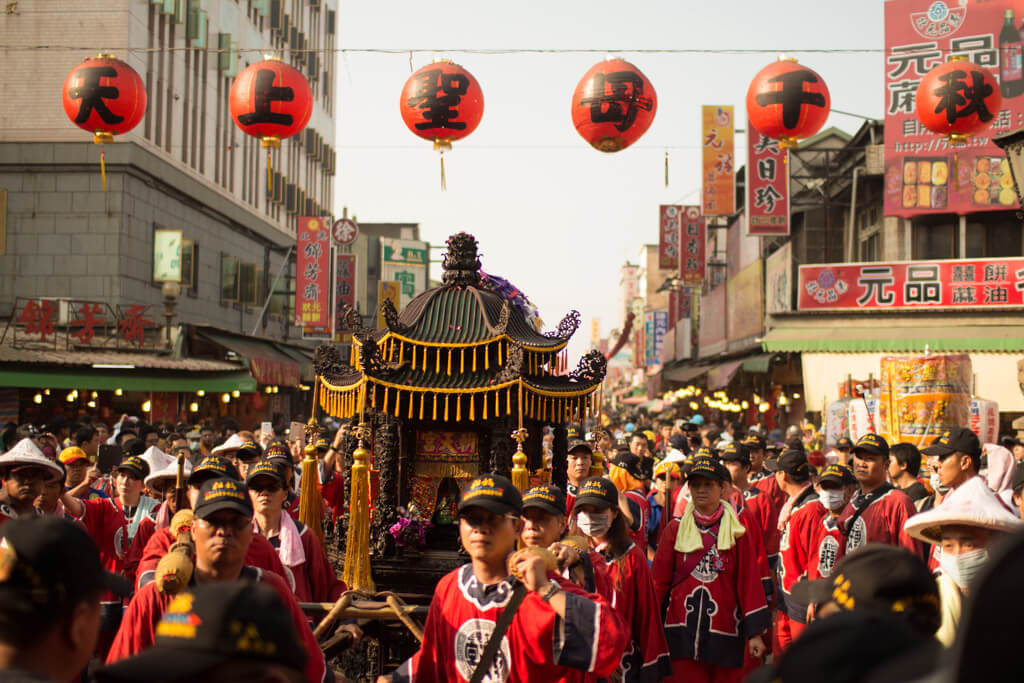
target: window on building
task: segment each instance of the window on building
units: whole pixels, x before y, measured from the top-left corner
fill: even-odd
[[[226,303],[237,302],[239,299],[239,262],[237,258],[221,255],[221,302]]]
[[[913,220],[912,245],[912,258],[916,260],[929,259],[950,259],[959,257],[958,234],[959,230],[957,217],[949,214],[917,217]]]
[[[186,238],[182,240],[181,255],[181,270],[182,276],[181,287],[188,290],[189,296],[196,296],[198,291],[198,244],[192,239]]]
[[[240,263],[238,269],[239,293],[239,302],[245,305],[252,306],[256,304],[256,268],[254,263]]]
[[[1022,227],[1014,212],[988,212],[973,215],[966,225],[966,243],[965,258],[985,257],[990,258],[1022,256]]]
[[[874,262],[880,260],[881,233],[877,231],[861,241],[861,251],[860,260],[863,262]]]

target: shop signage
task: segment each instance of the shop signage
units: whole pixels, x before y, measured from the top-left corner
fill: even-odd
[[[71,349],[79,347],[128,348],[142,348],[159,346],[161,341],[157,332],[163,327],[155,321],[157,314],[152,307],[141,305],[119,305],[112,307],[103,302],[66,299],[34,299],[16,298],[14,313],[3,336],[10,334],[12,346],[16,348],[63,348]]]
[[[681,219],[680,238],[681,249],[679,262],[681,284],[689,286],[697,286],[703,283],[706,272],[706,250],[707,236],[706,221],[698,206],[684,206]]]
[[[297,235],[297,272],[296,281],[297,317],[296,324],[311,332],[330,332],[333,320],[328,313],[331,293],[329,286],[330,260],[330,222],[322,217],[299,217]]]
[[[683,207],[672,205],[660,205],[659,210],[659,269],[676,270],[679,265],[680,223]]]
[[[921,261],[890,263],[835,264],[799,266],[798,310],[902,310],[969,307],[973,309],[1019,307],[1024,306],[1024,258]]]
[[[702,110],[702,203],[704,216],[728,216],[735,213],[735,162],[734,139],[734,108],[730,106],[703,105]]]
[[[778,141],[769,138],[757,131],[748,120],[747,130],[748,146],[747,212],[748,216],[748,235],[770,236],[789,235],[789,201],[787,152],[779,147]]]

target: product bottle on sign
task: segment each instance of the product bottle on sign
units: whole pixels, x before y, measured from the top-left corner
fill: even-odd
[[[1007,98],[1012,98],[1024,93],[1024,45],[1022,45],[1022,34],[1015,26],[1013,9],[1006,9],[1004,13],[1004,23],[999,36],[1000,58],[1000,79],[1002,95]]]

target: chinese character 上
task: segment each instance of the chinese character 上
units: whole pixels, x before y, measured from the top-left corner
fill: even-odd
[[[294,100],[294,90],[290,87],[272,86],[276,75],[274,71],[269,69],[261,69],[257,72],[254,82],[254,111],[237,116],[238,122],[245,126],[262,123],[274,124],[289,126],[293,123],[293,117],[289,114],[271,111],[271,105],[275,102],[289,102]]]

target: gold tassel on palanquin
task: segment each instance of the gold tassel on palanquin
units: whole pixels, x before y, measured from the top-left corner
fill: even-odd
[[[373,592],[375,589],[370,570],[369,539],[370,513],[369,515],[370,489],[368,461],[370,453],[363,446],[361,439],[359,446],[353,453],[353,463],[350,475],[351,482],[349,522],[343,576],[343,580],[350,590]]]
[[[315,445],[312,439],[304,448],[304,457],[302,463],[302,475],[300,484],[299,521],[311,529],[322,542],[323,538],[321,498],[319,491],[319,471]]]

